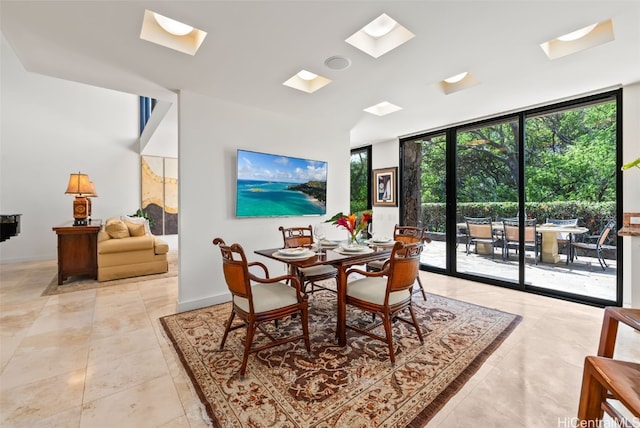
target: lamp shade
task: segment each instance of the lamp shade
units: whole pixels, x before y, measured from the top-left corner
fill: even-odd
[[[89,193],[84,196],[88,197],[98,197],[98,196],[95,190],[95,186],[93,181],[90,181],[90,189],[91,189]]]
[[[72,173],[70,176],[68,186],[66,190],[65,194],[72,195],[84,195],[86,196],[92,193],[95,193],[95,190],[91,183],[87,174],[76,173]]]

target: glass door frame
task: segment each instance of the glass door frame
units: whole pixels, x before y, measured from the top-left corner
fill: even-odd
[[[446,140],[446,268],[442,268],[421,264],[420,269],[427,271],[498,286],[509,288],[560,299],[602,307],[610,305],[621,306],[623,297],[623,251],[622,238],[617,236],[616,285],[616,300],[608,300],[525,284],[524,227],[520,227],[520,242],[518,283],[483,277],[457,271],[457,234],[456,215],[458,206],[457,201],[456,134],[461,130],[507,120],[516,116],[519,124],[518,135],[518,213],[522,223],[525,218],[526,187],[525,166],[526,162],[525,155],[525,123],[528,116],[533,116],[558,110],[563,110],[613,99],[616,103],[616,221],[618,225],[622,224],[622,211],[623,203],[622,184],[623,176],[620,168],[623,159],[622,146],[622,89],[615,90],[576,99],[552,104],[473,122],[401,138],[399,150],[401,177],[404,169],[403,145],[418,138],[428,138],[432,136],[446,134]],[[401,197],[399,202],[400,214],[400,223],[403,223],[405,203]]]

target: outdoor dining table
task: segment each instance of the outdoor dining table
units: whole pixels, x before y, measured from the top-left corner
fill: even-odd
[[[542,239],[541,260],[545,263],[557,263],[560,259],[558,251],[557,233],[567,233],[573,235],[583,234],[589,232],[589,229],[585,227],[570,226],[552,225],[539,225],[535,228],[537,232],[542,234]],[[569,261],[570,255],[568,254],[567,262]],[[570,247],[567,251],[571,251]]]
[[[372,261],[387,258],[391,255],[391,247],[374,246],[367,251],[359,253],[354,253],[346,254],[342,252],[338,252],[336,248],[321,248],[313,252],[316,254],[304,259],[298,259],[292,260],[285,257],[278,256],[278,251],[283,248],[275,248],[259,250],[255,250],[256,254],[285,263],[293,267],[302,268],[320,265],[332,265],[339,271],[336,279],[337,285],[337,314],[336,337],[338,345],[342,346],[346,346],[346,289],[347,279],[346,272],[349,267],[356,265],[362,265]]]
[[[568,233],[574,235],[583,234],[589,232],[589,229],[584,227],[571,226],[551,225],[536,225],[536,232],[541,233],[542,235],[541,262],[554,264],[559,262],[560,258],[558,251],[557,233]],[[478,254],[490,254],[493,250],[490,244],[479,243]],[[503,223],[493,221],[492,225],[493,233],[503,231]],[[457,223],[458,232],[466,229],[466,223]]]

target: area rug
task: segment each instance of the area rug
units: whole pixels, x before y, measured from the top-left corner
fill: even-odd
[[[163,317],[161,322],[214,427],[422,427],[454,395],[520,322],[519,316],[431,294],[426,302],[418,295],[414,295],[415,309],[426,342],[421,346],[414,329],[402,322],[394,322],[393,331],[397,365],[391,367],[386,344],[348,330],[347,346],[339,347],[334,342],[336,303],[334,293],[320,292],[311,296],[309,325],[313,355],[307,355],[303,341],[287,344],[250,355],[245,377],[241,380],[237,374],[242,360],[245,328],[230,332],[223,351],[219,350],[220,339],[231,307],[229,303]],[[265,326],[272,335],[300,333],[300,317]],[[373,322],[371,316],[348,306],[347,319],[349,323],[367,324]],[[260,332],[254,343],[267,340]]]
[[[54,276],[49,284],[40,296],[54,295],[72,292],[106,287],[116,285],[129,284],[144,281],[175,277],[178,275],[178,251],[171,251],[167,254],[167,258],[169,267],[168,272],[159,274],[146,275],[100,282],[94,279],[83,276],[77,276],[71,277],[59,286],[57,282],[57,272]]]

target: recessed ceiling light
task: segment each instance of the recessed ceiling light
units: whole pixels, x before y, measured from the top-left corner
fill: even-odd
[[[377,39],[386,35],[392,31],[398,23],[393,19],[384,13],[361,29],[367,34],[372,37]]]
[[[395,20],[384,13],[345,40],[348,43],[375,58],[377,58],[403,44],[416,36]]]
[[[309,93],[312,93],[325,86],[331,82],[331,80],[306,70],[302,70],[283,83],[283,85]]]
[[[540,46],[549,59],[555,59],[601,45],[614,40],[613,25],[612,20],[608,19],[582,28],[558,37],[542,44]]]
[[[145,10],[140,38],[147,41],[194,56],[208,33],[203,31],[182,23],[149,10]]]
[[[478,84],[480,82],[473,76],[467,72],[463,72],[445,79],[444,79],[437,84],[445,94],[449,94],[455,92],[465,89],[467,89]]]
[[[571,41],[579,39],[585,36],[593,30],[597,25],[597,23],[591,25],[561,36],[557,37],[557,40],[564,41]]]
[[[402,108],[387,101],[384,101],[372,106],[364,109],[364,111],[378,116],[382,116],[401,110]]]
[[[181,36],[188,34],[193,31],[193,27],[170,18],[164,16],[157,13],[153,13],[154,17],[157,23],[166,31],[174,35]]]
[[[314,79],[318,77],[318,75],[314,73],[310,72],[306,70],[301,70],[301,71],[297,73],[297,76],[304,80],[309,81]]]
[[[450,83],[456,83],[460,81],[465,78],[468,74],[467,72],[463,72],[461,73],[460,73],[451,77],[444,79],[445,82]]]

